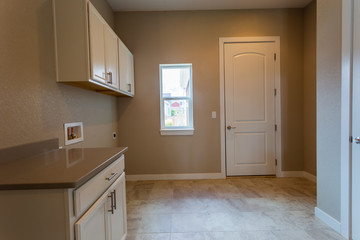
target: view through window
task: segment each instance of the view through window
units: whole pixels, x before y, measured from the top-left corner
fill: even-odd
[[[161,106],[161,129],[164,130],[169,129],[184,130],[193,128],[193,118],[192,81],[192,64],[162,64],[160,66]]]

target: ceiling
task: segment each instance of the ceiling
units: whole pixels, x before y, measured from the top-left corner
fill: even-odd
[[[114,11],[169,11],[192,10],[212,10],[245,9],[258,9],[281,8],[303,8],[313,0],[107,0],[111,6]]]

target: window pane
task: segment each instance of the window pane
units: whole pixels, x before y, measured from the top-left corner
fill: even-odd
[[[191,75],[190,71],[190,67],[186,67],[172,68],[163,67],[161,72],[162,76],[162,83],[163,97],[179,97],[190,96],[190,79]]]
[[[165,100],[164,103],[164,109],[165,127],[189,127],[189,101],[187,100]]]

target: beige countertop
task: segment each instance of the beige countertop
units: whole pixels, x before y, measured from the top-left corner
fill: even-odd
[[[113,162],[127,150],[127,147],[116,147],[112,148],[85,148],[63,149],[58,149],[49,151],[27,158],[23,158],[11,161],[0,162],[0,190],[33,189],[73,188],[79,187]]]

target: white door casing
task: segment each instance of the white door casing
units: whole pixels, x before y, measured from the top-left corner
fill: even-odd
[[[221,140],[222,162],[222,173],[229,176],[242,175],[271,175],[275,174],[280,175],[281,167],[281,123],[280,118],[281,114],[280,107],[280,55],[279,51],[280,41],[280,37],[255,37],[253,38],[220,38],[219,46],[220,48],[220,83],[221,107],[220,111],[221,121]],[[275,166],[275,159],[277,157],[278,167]],[[275,124],[277,124],[277,130],[275,133]]]
[[[354,1],[354,11],[353,15],[354,19],[353,32],[353,59],[352,74],[353,72],[352,80],[353,84],[352,95],[352,135],[354,139],[352,146],[352,190],[352,202],[351,207],[352,211],[351,215],[352,217],[351,221],[352,239],[355,240],[360,240],[360,206],[359,202],[360,198],[360,134],[360,29],[360,1]]]

